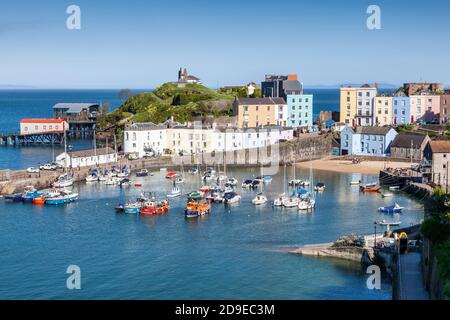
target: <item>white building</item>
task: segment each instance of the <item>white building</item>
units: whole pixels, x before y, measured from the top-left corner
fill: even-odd
[[[176,154],[193,154],[240,150],[241,149],[262,147],[293,139],[293,129],[279,126],[269,126],[261,128],[246,128],[206,126],[184,126],[178,125],[174,126],[160,125],[156,125],[152,123],[140,123],[127,126],[124,132],[124,150],[125,154],[135,153],[140,157],[144,156],[146,152],[152,151],[158,154],[165,154],[169,153]]]
[[[64,131],[69,129],[69,125],[65,120],[59,119],[22,119],[20,122],[20,134],[23,135],[44,134],[47,133],[49,134],[54,133],[64,133]]]
[[[75,168],[89,166],[96,166],[104,164],[112,163],[117,162],[118,158],[117,154],[114,149],[108,148],[102,148],[97,150],[93,149],[76,151],[72,152],[62,153],[56,157],[56,162],[64,167],[70,167]]]

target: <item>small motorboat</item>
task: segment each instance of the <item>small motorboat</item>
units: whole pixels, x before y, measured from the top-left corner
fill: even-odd
[[[204,193],[208,193],[211,189],[211,187],[209,186],[203,186],[198,190]]]
[[[45,200],[45,204],[51,205],[55,205],[66,204],[78,200],[78,194],[68,190],[62,190],[59,195],[55,197],[46,197]]]
[[[40,197],[37,197],[33,199],[33,204],[40,205],[46,204],[45,203],[45,194],[41,194]]]
[[[325,190],[325,184],[320,182],[319,183],[318,182],[314,188],[315,191],[322,192]]]
[[[242,184],[242,188],[246,188],[247,189],[252,188],[253,184],[252,182],[253,182],[252,180],[248,179],[247,179],[243,181]]]
[[[52,186],[56,188],[65,188],[73,185],[74,183],[74,179],[68,175],[66,174],[64,174],[57,178],[57,179],[53,184]]]
[[[99,182],[99,178],[97,174],[88,174],[90,175],[86,176],[86,179],[85,179],[87,183]]]
[[[311,210],[315,208],[315,200],[313,199],[304,199],[306,200],[301,200],[298,205],[298,209],[301,210]]]
[[[231,204],[239,202],[241,200],[241,196],[239,195],[234,192],[231,192],[224,194],[224,202],[227,204]]]
[[[268,200],[266,196],[265,197],[262,193],[258,193],[260,194],[257,194],[255,198],[252,201],[253,204],[256,205],[261,205],[267,203]]]
[[[284,206],[283,205],[283,200],[284,202],[287,198],[285,194],[280,194],[273,202],[273,206],[280,207]]]
[[[147,169],[141,169],[140,171],[136,173],[136,177],[144,177],[148,176],[149,173]]]
[[[199,173],[199,170],[198,169],[194,167],[193,169],[192,167],[189,171],[190,174],[195,175]]]
[[[357,180],[359,181],[352,181],[351,180],[350,185],[355,186],[359,186],[361,184],[361,180]]]
[[[15,194],[11,195],[8,195],[4,197],[5,201],[10,202],[19,202],[23,201],[22,194]]]
[[[370,193],[372,193],[379,192],[381,188],[380,186],[367,187],[361,186],[360,189],[361,192]]]
[[[124,179],[120,179],[118,182],[118,183],[120,187],[124,187],[131,186],[132,183],[131,182],[129,178],[122,178]]]
[[[393,194],[391,193],[383,193],[382,196],[384,198],[393,197]]]
[[[167,170],[167,168],[163,167],[164,168],[160,168],[160,172],[166,172]]]
[[[138,214],[142,206],[142,203],[138,201],[139,202],[131,203],[127,203],[124,207],[124,212],[128,214]]]
[[[124,212],[125,208],[125,205],[124,204],[120,204],[116,206],[115,207],[115,211],[118,212]]]
[[[266,184],[271,183],[273,179],[271,176],[264,176],[263,178],[263,182]]]
[[[188,197],[188,199],[196,200],[202,198],[202,196],[201,192],[197,191],[193,191],[191,192],[187,195]]]
[[[182,177],[177,177],[174,182],[176,184],[184,184],[185,181],[184,180]]]
[[[166,196],[169,198],[174,198],[180,196],[181,196],[181,192],[180,188],[176,187],[175,185],[172,189],[171,193],[170,193]]]
[[[310,185],[310,181],[304,180],[303,179],[300,183],[300,186],[304,186],[302,187],[309,186]]]
[[[176,177],[177,175],[177,173],[173,171],[169,171],[165,176],[166,179],[171,179]]]
[[[234,178],[229,178],[226,183],[232,186],[237,186],[238,182],[238,180]]]
[[[378,211],[385,213],[401,213],[404,208],[405,207],[402,207],[396,203],[395,205],[390,206],[386,206],[378,208]]]
[[[286,197],[282,202],[283,207],[290,208],[297,207],[299,203],[299,199],[296,197]]]
[[[390,185],[389,190],[393,191],[400,190],[400,186],[391,186]]]

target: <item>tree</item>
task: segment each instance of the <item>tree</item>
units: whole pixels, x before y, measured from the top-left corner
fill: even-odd
[[[132,95],[132,93],[130,89],[121,89],[118,93],[118,98],[124,102],[128,100]]]

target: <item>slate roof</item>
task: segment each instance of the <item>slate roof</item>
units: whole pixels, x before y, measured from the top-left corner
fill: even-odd
[[[357,128],[353,131],[356,133],[362,134],[379,135],[385,135],[393,128],[389,127],[384,127],[368,126],[365,126],[361,127],[355,127]]]
[[[391,145],[391,147],[404,148],[411,148],[411,144],[413,148],[420,148],[425,140],[427,139],[427,136],[422,134],[413,133],[409,133],[403,132],[404,133],[399,133],[394,140]]]
[[[66,109],[65,112],[68,113],[79,113],[84,109],[89,109],[90,107],[97,106],[98,108],[99,104],[97,103],[58,103],[53,106],[53,109]]]
[[[95,149],[90,149],[77,151],[71,152],[69,153],[72,158],[91,157],[96,155],[94,154],[100,155],[113,154],[115,153],[114,149],[110,148],[100,148],[95,151]]]
[[[265,97],[263,98],[237,98],[238,103],[241,105],[279,105],[286,104],[286,103],[283,98],[275,97]]]

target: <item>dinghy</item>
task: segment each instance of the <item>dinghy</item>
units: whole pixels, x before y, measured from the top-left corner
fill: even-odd
[[[264,204],[268,201],[267,197],[265,197],[262,193],[258,193],[260,194],[257,194],[255,198],[252,201],[253,204],[256,205],[260,205]]]
[[[227,204],[231,204],[239,202],[241,198],[242,197],[234,192],[229,192],[224,195],[224,202]]]

